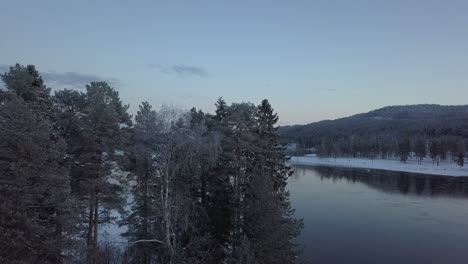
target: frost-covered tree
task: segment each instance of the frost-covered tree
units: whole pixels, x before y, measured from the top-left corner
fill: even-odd
[[[16,63],[14,66],[10,66],[9,71],[1,75],[1,78],[5,84],[7,91],[14,94],[19,98],[23,99],[35,113],[35,115],[43,119],[52,119],[52,112],[50,96],[50,88],[46,87],[42,78],[34,65],[30,65],[24,66]]]
[[[63,263],[63,253],[65,242],[68,211],[68,201],[69,187],[68,176],[64,166],[65,144],[63,140],[57,136],[52,124],[49,91],[43,84],[42,79],[32,64],[25,67],[18,64],[1,76],[6,85],[7,91],[0,91],[0,263]]]
[[[194,108],[189,113],[167,106],[156,112],[147,101],[142,103],[132,125],[127,105],[123,104],[117,91],[104,82],[93,82],[86,86],[86,92],[66,89],[57,91],[53,97],[35,67],[16,64],[1,76],[6,88],[0,96],[0,262],[9,263],[104,263],[108,262],[145,263],[293,263],[297,254],[293,239],[300,230],[301,222],[294,218],[286,186],[290,170],[285,164],[286,159],[279,141],[276,124],[279,119],[266,99],[257,107],[250,103],[228,104],[221,98],[217,101],[215,115],[206,114]],[[122,211],[124,207],[131,208],[121,223],[129,228],[126,234],[128,246],[121,255],[111,242],[101,240],[102,226],[114,220],[110,212],[115,209]],[[114,171],[125,164],[130,172],[130,186],[124,186]],[[130,189],[133,200],[128,206],[122,196],[124,189]],[[342,147],[335,141],[333,153],[337,156]]]
[[[140,106],[135,118],[135,124],[133,129],[132,146],[133,173],[134,177],[132,187],[133,201],[131,205],[131,211],[124,223],[128,226],[128,232],[124,235],[130,240],[129,255],[129,262],[134,263],[150,263],[157,258],[154,256],[161,253],[161,244],[158,239],[159,232],[158,228],[162,224],[159,215],[161,209],[160,196],[161,181],[159,176],[156,172],[155,163],[156,154],[157,118],[156,113],[148,102],[143,102]]]
[[[267,100],[263,100],[257,108],[255,116],[257,123],[255,133],[256,137],[255,152],[252,162],[253,168],[251,178],[245,198],[247,202],[245,232],[251,246],[253,263],[295,263],[298,255],[297,247],[292,240],[300,233],[302,221],[294,218],[289,198],[289,193],[285,188],[287,184],[287,178],[293,173],[286,164],[286,158],[283,148],[280,144],[276,125],[278,118]]]
[[[254,133],[255,122],[254,115],[256,109],[254,105],[249,103],[243,103],[239,104],[233,104],[228,107],[225,125],[223,131],[223,139],[222,143],[223,151],[221,157],[222,167],[222,173],[230,180],[232,191],[231,199],[232,203],[231,208],[231,229],[230,242],[232,249],[232,256],[237,260],[242,252],[237,249],[243,244],[245,225],[245,213],[247,208],[246,191],[250,183],[250,179],[252,168],[252,161],[254,157],[254,140],[256,139]]]
[[[281,147],[275,125],[278,119],[268,101],[264,100],[260,106],[256,107],[249,103],[235,104],[225,107],[225,111],[219,108],[225,104],[218,102],[218,114],[223,112],[223,116],[214,117],[219,122],[222,135],[222,152],[217,173],[224,176],[232,191],[224,194],[230,194],[230,226],[224,226],[229,231],[228,260],[237,263],[295,263],[297,252],[292,240],[298,233],[301,227],[301,222],[293,218],[293,212],[290,206],[289,195],[285,188],[287,178],[290,174],[290,169],[285,164],[286,160],[283,147]]]
[[[67,155],[69,162],[72,194],[76,197],[84,217],[82,225],[85,229],[87,263],[97,263],[99,235],[99,225],[113,220],[110,216],[110,209],[115,208],[120,209],[122,200],[120,196],[122,189],[119,183],[110,179],[112,170],[116,166],[114,153],[122,144],[125,139],[123,136],[131,123],[130,118],[127,112],[128,107],[121,102],[117,91],[104,82],[93,82],[86,86],[86,94],[70,90],[64,90],[56,93],[53,101],[57,119],[57,127],[67,142]]]
[[[82,168],[77,179],[85,193],[89,204],[88,208],[88,229],[87,236],[88,262],[95,263],[98,246],[99,225],[111,220],[109,212],[110,207],[120,208],[122,200],[119,194],[121,191],[121,187],[118,183],[112,182],[109,178],[113,164],[112,156],[121,143],[123,133],[131,123],[130,117],[127,112],[128,106],[123,104],[119,97],[119,93],[104,82],[91,82],[86,88],[86,105],[84,118],[85,124],[82,129],[82,133],[83,147],[80,153]]]

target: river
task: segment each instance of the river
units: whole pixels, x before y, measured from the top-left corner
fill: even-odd
[[[379,170],[351,169],[327,167],[293,166],[294,174],[290,177],[288,186],[296,216],[304,219],[304,228],[298,240],[302,250],[300,263],[362,263],[468,263],[468,177],[452,177],[393,172]]]

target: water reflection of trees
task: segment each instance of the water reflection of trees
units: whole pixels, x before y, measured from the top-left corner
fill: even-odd
[[[301,176],[301,174],[305,174],[307,170],[313,170],[321,180],[327,180],[338,181],[345,180],[352,183],[363,183],[370,187],[386,192],[396,192],[404,194],[409,194],[431,196],[460,196],[468,198],[468,177],[460,177],[440,176],[388,171],[350,168],[330,167],[301,167],[299,166],[294,168],[297,176]]]

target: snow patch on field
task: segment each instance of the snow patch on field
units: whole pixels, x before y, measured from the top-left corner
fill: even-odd
[[[368,159],[340,158],[322,158],[310,156],[305,156],[303,157],[291,157],[290,164],[295,165],[313,165],[334,166],[356,168],[363,168],[384,170],[405,172],[426,174],[448,176],[468,176],[468,167],[461,167],[453,163],[445,162],[441,162],[439,166],[433,165],[431,160],[424,160],[420,166],[416,160],[408,161],[406,164],[402,163],[398,160],[386,160],[376,159],[372,160]]]

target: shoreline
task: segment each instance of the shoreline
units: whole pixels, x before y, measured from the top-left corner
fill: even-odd
[[[305,156],[298,157],[293,155],[289,161],[290,165],[307,165],[312,166],[317,165],[343,167],[354,168],[373,169],[404,172],[431,175],[448,176],[459,177],[468,176],[468,166],[460,167],[454,163],[445,162],[441,162],[439,166],[432,165],[432,160],[423,160],[420,166],[416,160],[409,160],[406,164],[402,163],[398,160],[393,159],[387,160],[379,159],[369,160],[371,159],[349,158],[324,158]]]

